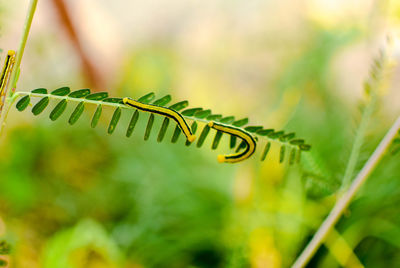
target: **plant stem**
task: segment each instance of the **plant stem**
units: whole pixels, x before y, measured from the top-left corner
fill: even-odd
[[[16,99],[12,98],[14,94],[16,89],[16,85],[19,77],[20,70],[20,66],[22,58],[26,44],[29,33],[33,18],[36,8],[38,0],[31,0],[30,5],[29,3],[28,11],[25,22],[22,36],[20,42],[19,47],[16,53],[16,59],[13,70],[11,72],[9,83],[5,90],[5,94],[7,97],[7,91],[11,92],[8,94],[11,100],[12,101],[6,105],[10,106],[7,109],[6,114],[2,119],[1,116],[2,108],[0,108],[0,124],[1,122],[0,131],[0,136],[2,134],[8,113],[12,104]],[[9,90],[11,84],[11,90]]]
[[[332,229],[352,200],[357,192],[364,183],[375,168],[385,153],[394,138],[397,134],[398,129],[400,129],[400,115],[394,123],[369,159],[354,180],[350,187],[336,203],[334,207],[317,232],[293,265],[292,268],[300,268],[305,266],[315,253],[321,244],[326,238],[330,230]]]
[[[19,75],[20,66],[25,47],[29,33],[33,18],[36,8],[38,0],[31,0],[30,4],[29,5],[25,23],[19,47],[16,54],[16,60],[15,65],[10,77],[11,87],[10,95],[12,96],[14,94]]]

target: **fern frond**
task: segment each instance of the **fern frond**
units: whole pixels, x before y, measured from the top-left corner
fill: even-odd
[[[54,100],[58,102],[51,111],[49,117],[53,121],[57,120],[66,110],[69,103],[76,103],[75,108],[71,114],[68,121],[72,125],[76,123],[88,105],[94,105],[97,107],[91,119],[91,128],[96,127],[102,114],[103,107],[110,107],[115,109],[106,131],[110,134],[114,132],[120,120],[121,114],[125,111],[132,111],[132,115],[126,131],[126,136],[130,137],[133,133],[142,112],[130,106],[125,105],[122,98],[109,97],[107,92],[91,93],[89,89],[82,89],[71,92],[68,87],[63,87],[50,92],[43,88],[39,88],[28,92],[17,92],[14,98],[20,98],[16,105],[17,111],[24,111],[29,105],[32,99],[39,99],[31,110],[34,115],[39,115],[48,107],[50,100]],[[265,160],[272,144],[277,144],[280,148],[279,162],[282,163],[287,158],[289,158],[289,164],[293,164],[297,158],[299,162],[301,152],[310,150],[311,146],[305,143],[304,139],[295,139],[295,133],[286,133],[283,131],[277,131],[273,129],[265,129],[261,126],[246,126],[249,122],[248,118],[236,120],[234,116],[228,116],[224,117],[219,114],[213,114],[211,110],[198,107],[194,108],[188,108],[188,101],[185,100],[168,106],[168,108],[181,113],[184,119],[191,122],[191,129],[193,133],[200,133],[199,137],[196,143],[196,147],[200,148],[211,133],[211,129],[208,124],[213,121],[238,128],[253,136],[258,143],[265,142],[266,144],[261,157],[261,161]],[[224,135],[229,135],[229,148],[238,151],[247,146],[243,141],[237,146],[237,137],[224,132],[220,130],[213,131],[215,135],[211,143],[211,150],[217,149]],[[172,100],[170,94],[155,100],[155,93],[149,93],[137,99],[141,103],[159,106],[167,106]],[[144,135],[144,140],[148,140],[153,132],[154,126],[155,113],[150,113]],[[170,119],[165,117],[159,130],[156,138],[158,142],[162,142],[170,124]],[[171,140],[172,143],[177,143],[182,130],[176,125]],[[186,141],[184,145],[189,146],[194,142]]]

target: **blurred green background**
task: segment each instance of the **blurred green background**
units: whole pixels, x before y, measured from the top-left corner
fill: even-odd
[[[175,145],[168,142],[157,143],[154,133],[147,142],[142,141],[146,120],[142,120],[130,139],[124,136],[128,118],[123,118],[114,135],[105,133],[112,110],[95,129],[90,129],[91,110],[72,127],[67,124],[67,112],[56,122],[51,122],[46,112],[35,118],[29,112],[19,113],[12,107],[0,144],[0,238],[10,243],[12,248],[8,267],[275,267],[289,267],[307,243],[335,202],[348,160],[363,108],[368,100],[363,88],[364,81],[368,80],[370,67],[389,34],[394,44],[394,59],[400,54],[397,38],[400,32],[400,2],[395,0],[317,0],[189,1],[169,0],[137,1],[53,0],[39,2],[22,63],[18,90],[30,90],[41,86],[51,90],[65,85],[75,89],[90,87],[95,91],[108,91],[112,96],[137,98],[153,90],[158,97],[170,93],[176,101],[187,99],[192,107],[210,108],[214,112],[241,118],[249,116],[251,124],[292,131],[312,145],[312,151],[304,155],[300,165],[293,167],[278,163],[279,153],[274,148],[265,162],[259,162],[261,148],[252,159],[235,165],[216,163],[217,152],[209,150],[211,138],[202,149],[184,146],[183,138]],[[400,267],[400,155],[388,154],[307,267]],[[357,168],[361,167],[400,111],[400,69],[395,65],[385,75],[377,106],[369,123]],[[0,43],[2,63],[7,49],[16,49],[21,33],[28,0],[0,1]],[[73,32],[68,31],[68,16],[72,22]],[[218,151],[226,151],[226,139]]]

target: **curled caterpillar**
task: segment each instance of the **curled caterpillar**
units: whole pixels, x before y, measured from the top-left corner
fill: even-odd
[[[246,147],[244,151],[238,153],[225,155],[218,155],[217,159],[220,162],[233,163],[238,162],[244,160],[248,158],[255,152],[256,146],[256,142],[252,135],[245,131],[239,128],[232,126],[212,121],[208,123],[208,126],[215,129],[243,139],[246,143]]]
[[[189,126],[181,114],[172,109],[155,105],[147,104],[142,103],[137,101],[130,98],[123,98],[123,103],[130,106],[134,107],[142,111],[159,114],[160,115],[173,119],[178,125],[181,130],[182,130],[186,137],[189,142],[193,142],[196,138],[196,136],[192,134],[192,132]]]
[[[5,62],[0,78],[0,104],[2,104],[4,95],[5,93],[5,89],[7,85],[10,74],[14,65],[15,59],[15,51],[11,50],[9,50],[6,57]]]

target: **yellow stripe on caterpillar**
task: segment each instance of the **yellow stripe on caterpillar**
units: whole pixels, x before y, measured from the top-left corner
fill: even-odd
[[[142,103],[127,97],[123,99],[123,103],[130,106],[134,107],[141,111],[153,113],[157,114],[173,119],[178,125],[181,130],[182,130],[186,137],[189,142],[193,142],[196,138],[196,136],[192,134],[192,132],[189,126],[181,114],[172,109],[155,105],[147,104]]]
[[[2,104],[2,100],[5,93],[5,90],[8,83],[8,80],[9,78],[15,62],[15,51],[11,50],[9,50],[6,57],[5,62],[0,78],[0,104]]]
[[[239,153],[224,155],[218,155],[217,160],[222,163],[224,162],[229,163],[234,163],[239,162],[248,158],[255,152],[256,146],[256,142],[252,135],[240,128],[220,123],[213,121],[208,122],[208,126],[212,128],[229,134],[240,138],[244,140],[246,144],[246,147],[244,151]]]

